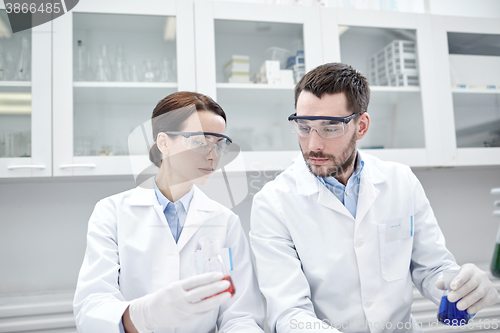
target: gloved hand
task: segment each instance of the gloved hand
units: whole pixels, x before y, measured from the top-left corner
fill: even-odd
[[[160,327],[179,327],[198,319],[216,309],[223,303],[231,298],[231,294],[224,291],[230,287],[230,282],[222,279],[224,274],[217,272],[210,272],[175,282],[155,292],[134,300],[130,304],[129,309],[131,321],[140,333],[151,332]],[[220,295],[212,296],[222,291]]]
[[[474,314],[476,313],[485,307],[495,304],[498,299],[498,294],[495,288],[485,272],[481,270],[476,266],[472,264],[464,264],[461,268],[459,273],[451,282],[450,287],[452,290],[447,297],[450,302],[456,302],[460,300],[457,304],[457,309],[464,311],[466,309],[469,314]],[[436,287],[444,291],[444,281],[439,279],[436,283]]]

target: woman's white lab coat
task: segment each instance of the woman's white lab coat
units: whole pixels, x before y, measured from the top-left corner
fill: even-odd
[[[445,246],[445,240],[420,183],[409,167],[397,163],[387,162],[360,152],[365,165],[361,173],[356,219],[345,207],[308,169],[302,157],[255,195],[252,208],[250,242],[255,255],[260,287],[267,301],[268,321],[271,332],[287,333],[301,327],[299,323],[316,318],[338,328],[342,332],[406,332],[411,321],[412,287],[414,283],[422,294],[437,304],[443,293],[434,286],[443,269],[457,267],[454,258]],[[324,332],[335,332],[331,328]]]
[[[122,315],[132,300],[153,292],[171,283],[197,274],[194,252],[200,249],[199,240],[201,236],[217,234],[224,248],[231,248],[233,267],[231,274],[236,291],[235,296],[225,303],[216,311],[183,327],[175,328],[161,328],[154,332],[200,333],[215,332],[216,323],[220,332],[260,332],[264,317],[262,300],[253,269],[248,243],[238,217],[227,208],[210,199],[199,189],[195,186],[184,227],[177,244],[170,231],[161,206],[158,202],[153,189],[140,187],[103,199],[97,203],[89,221],[86,252],[79,276],[74,301],[74,310],[78,332],[105,333],[119,332]]]

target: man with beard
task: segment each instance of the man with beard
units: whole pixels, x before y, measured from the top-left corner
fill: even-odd
[[[260,288],[267,301],[267,321],[271,332],[332,332],[337,329],[343,332],[421,332],[410,313],[412,301],[412,282],[426,298],[439,305],[444,288],[443,270],[460,269],[457,276],[448,282],[452,290],[448,297],[451,302],[459,301],[456,308],[472,315],[497,301],[498,294],[485,273],[472,264],[458,266],[453,256],[445,246],[445,240],[420,183],[409,167],[395,162],[386,162],[357,150],[357,141],[362,139],[369,129],[370,118],[367,112],[370,92],[366,79],[350,66],[338,63],[329,63],[315,68],[304,76],[295,88],[295,113],[288,118],[297,135],[302,154],[293,164],[255,195],[252,207],[250,241],[255,257]]]

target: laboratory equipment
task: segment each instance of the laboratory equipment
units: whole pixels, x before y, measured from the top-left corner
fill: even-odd
[[[499,226],[496,239],[496,243],[494,252],[490,268],[492,275],[496,277],[500,278],[500,226]],[[496,195],[500,195],[500,188],[495,188],[491,190],[491,194]],[[500,210],[496,210],[493,212],[494,216],[500,217]],[[500,207],[500,200],[496,200],[495,202],[495,206]]]
[[[121,45],[117,47],[116,67],[115,70],[115,81],[122,82],[128,81],[128,79],[126,75],[126,69],[125,71],[126,66],[124,57],[123,52],[123,48]]]
[[[226,280],[230,282],[230,287],[226,290],[210,297],[215,296],[224,292],[230,292],[232,297],[235,293],[235,288],[229,272],[224,265],[224,263],[221,254],[221,250],[220,243],[218,238],[214,236],[208,236],[200,240],[201,249],[203,252],[203,260],[202,273],[213,272],[223,272],[223,280]]]
[[[101,44],[101,53],[99,59],[98,57],[98,64],[97,77],[103,78],[103,74],[98,72],[100,71],[104,71],[106,78],[106,80],[101,80],[97,79],[97,81],[112,81],[113,79],[113,74],[111,65],[108,53],[108,49],[107,45],[103,44],[102,46]],[[99,62],[103,62],[100,65]],[[100,57],[101,60],[99,60]]]
[[[457,309],[457,305],[458,301],[453,303],[448,300],[448,295],[451,290],[450,285],[452,280],[459,274],[460,270],[458,269],[452,269],[443,271],[443,276],[445,289],[440,305],[438,312],[438,320],[443,323],[450,326],[459,326],[466,325],[473,316],[468,313],[467,310],[461,310]]]
[[[169,60],[166,56],[162,58],[161,66],[158,78],[158,81],[163,82],[168,82],[173,81],[173,77],[171,69],[171,65]]]
[[[110,77],[108,75],[108,71],[106,71],[105,66],[105,62],[103,58],[102,57],[98,57],[97,64],[96,75],[95,80],[101,82],[105,82],[110,81]]]
[[[146,59],[144,63],[144,82],[154,82],[156,77],[154,68],[153,63],[154,62],[150,59]]]
[[[28,37],[22,37],[21,40],[21,52],[19,58],[18,64],[16,70],[16,75],[15,79],[17,80],[24,81],[29,80],[30,72],[29,74],[30,67],[29,69],[30,63],[30,48],[29,41]]]
[[[83,44],[81,40],[78,40],[77,45],[77,55],[75,73],[75,81],[85,81],[87,73],[86,68],[87,62],[85,46]]]

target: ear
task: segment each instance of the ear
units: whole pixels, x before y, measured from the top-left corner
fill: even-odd
[[[357,135],[357,140],[359,140],[363,138],[366,134],[369,128],[370,122],[370,117],[368,113],[367,112],[363,112],[362,114],[358,116],[358,122],[356,127]]]
[[[159,132],[157,136],[156,142],[158,149],[162,152],[163,156],[168,156],[169,154],[169,144],[168,135],[162,132]]]

